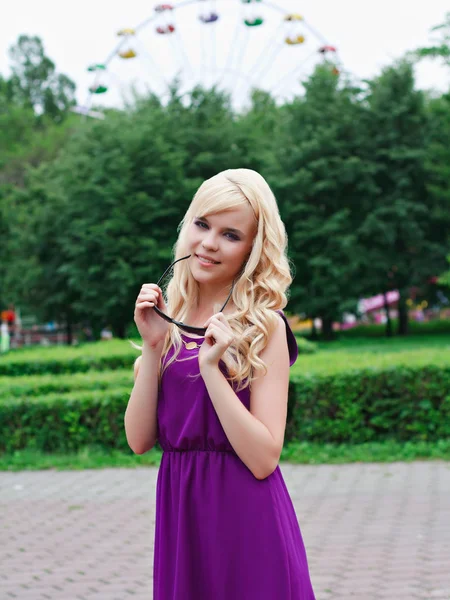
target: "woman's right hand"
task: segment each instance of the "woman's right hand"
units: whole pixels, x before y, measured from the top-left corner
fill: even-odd
[[[151,283],[147,284],[143,284],[135,304],[134,319],[139,332],[143,341],[151,347],[157,346],[160,342],[164,340],[169,329],[169,323],[159,316],[153,308],[155,305],[163,312],[167,315],[167,309],[161,289],[155,284]]]

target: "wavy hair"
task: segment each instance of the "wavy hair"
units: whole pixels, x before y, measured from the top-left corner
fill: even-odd
[[[285,308],[287,301],[286,291],[292,282],[291,263],[287,255],[287,236],[274,194],[265,179],[257,171],[242,168],[225,170],[205,181],[199,188],[178,228],[179,235],[174,247],[174,261],[189,254],[188,230],[195,216],[202,217],[250,204],[255,218],[254,238],[251,250],[237,275],[231,299],[236,310],[226,317],[236,339],[226,351],[221,359],[228,369],[227,380],[239,392],[257,378],[259,371],[267,372],[267,365],[259,358],[277,324],[278,317],[274,311]],[[173,267],[173,275],[163,292],[169,316],[182,322],[196,305],[199,298],[199,287],[186,261],[181,261]],[[177,326],[170,324],[168,333],[164,342],[158,373],[159,383],[164,372],[172,362],[176,361],[182,346],[180,331]],[[172,346],[175,351],[161,371],[161,364]],[[217,303],[213,313],[220,311],[221,305]],[[198,357],[194,354],[185,361]]]

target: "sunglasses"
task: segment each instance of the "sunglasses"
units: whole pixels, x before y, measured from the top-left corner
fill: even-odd
[[[170,317],[162,312],[156,305],[153,308],[159,316],[170,323],[174,324],[182,330],[186,332],[204,336],[206,332],[206,328],[191,326],[175,320]],[[167,274],[177,262],[187,259],[192,255],[190,254],[173,262],[165,271],[158,281],[156,286],[159,286],[161,282]],[[222,312],[229,300],[232,294],[235,282],[233,279],[232,287],[228,296],[224,304],[219,312]]]

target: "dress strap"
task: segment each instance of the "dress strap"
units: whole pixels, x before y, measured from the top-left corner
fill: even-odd
[[[294,334],[284,313],[281,309],[275,310],[283,319],[285,323],[289,353],[290,367],[295,363],[297,359],[299,354],[297,341]]]

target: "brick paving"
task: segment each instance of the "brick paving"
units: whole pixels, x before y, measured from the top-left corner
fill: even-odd
[[[317,600],[450,600],[450,464],[442,461],[417,461],[412,463],[327,465],[318,466],[281,464],[281,469],[295,506],[307,552],[312,580]],[[152,600],[153,541],[157,468],[150,468],[75,471],[0,472],[0,600]]]

